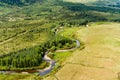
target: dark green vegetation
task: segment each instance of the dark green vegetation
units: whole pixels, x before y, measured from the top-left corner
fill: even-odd
[[[37,2],[42,2],[44,0],[0,0],[0,2],[2,2],[1,6],[3,3],[6,4],[12,5],[21,6],[27,5]]]
[[[97,6],[101,6],[104,7],[102,6],[111,7],[119,7],[120,5],[120,1],[118,0],[63,0],[67,2],[81,3],[87,5]]]
[[[39,66],[42,61],[42,56],[44,56],[44,53],[48,51],[48,50],[50,51],[54,51],[60,48],[64,48],[65,49],[74,47],[77,45],[71,44],[74,42],[69,39],[62,37],[58,36],[54,36],[56,37],[51,40],[47,42],[42,44],[42,45],[36,47],[25,49],[15,52],[10,53],[7,55],[5,55],[1,56],[0,61],[0,66],[3,67],[1,66],[5,67],[5,71],[7,69],[9,70],[17,68],[25,68],[29,67],[30,68],[35,66]]]
[[[114,7],[120,7],[120,1],[118,0],[107,0],[101,1],[103,0],[97,0],[97,1],[92,4],[95,5],[103,6]]]
[[[78,27],[82,25],[87,25],[89,22],[106,21],[120,22],[120,9],[106,6],[96,6],[88,5],[77,3],[64,2],[61,0],[11,0],[0,0],[0,55],[1,53],[0,60],[0,69],[3,70],[24,69],[33,69],[33,67],[39,66],[43,62],[42,57],[44,56],[45,52],[49,50],[49,51],[53,52],[58,49],[67,49],[71,48],[75,46],[74,41],[73,42],[68,35],[67,39],[66,36],[62,35],[58,35],[56,31],[62,28],[72,27],[74,26]]]
[[[96,21],[116,21],[118,20],[119,22],[119,16],[120,16],[119,14],[120,10],[118,9],[107,7],[100,6],[102,7],[96,6],[88,6],[83,4],[77,3],[73,3],[63,2],[59,0],[46,0],[48,1],[43,1],[39,3],[34,3],[31,5],[21,7],[17,7],[11,6],[12,7],[7,11],[11,10],[8,14],[5,10],[5,15],[4,13],[4,9],[1,13],[2,15],[0,19],[2,20],[0,20],[1,22],[8,21],[13,21],[30,20],[38,20],[43,19],[50,20],[51,22],[55,22],[54,21],[60,24],[61,25],[66,25],[68,26],[78,24],[76,25],[81,25],[85,24],[89,22]],[[4,5],[2,8],[4,8],[5,7],[6,10],[6,7]],[[11,8],[12,8],[15,10],[13,11],[12,11]]]

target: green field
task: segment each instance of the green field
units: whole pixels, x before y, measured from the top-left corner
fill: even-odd
[[[49,28],[49,26],[45,27],[47,25],[41,25],[40,22],[41,23],[40,21],[36,21],[34,24],[32,20],[32,23],[28,22],[30,23],[26,25],[27,24],[19,24],[19,23],[14,25],[14,24],[10,26],[8,23],[9,26],[7,26],[0,28],[0,38],[1,36],[0,41],[0,52],[1,50],[0,54],[7,54],[7,53],[16,51],[20,50],[24,48],[30,48],[31,46],[35,46],[47,41],[48,39],[49,33],[46,33],[45,29],[48,28]],[[37,24],[37,27],[36,24],[36,23],[39,23],[40,24]],[[33,27],[34,25],[34,29]],[[19,26],[20,25],[22,26]]]
[[[6,74],[0,74],[0,79],[3,80],[39,80],[43,79],[39,76],[38,76],[31,74],[10,74],[4,75]]]

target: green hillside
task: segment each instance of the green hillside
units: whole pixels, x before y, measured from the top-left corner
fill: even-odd
[[[89,26],[89,22],[90,23],[98,22],[99,25],[100,23],[99,22],[115,22],[119,23],[120,21],[120,13],[119,4],[120,4],[118,0],[73,0],[42,0],[0,0],[0,70],[9,70],[22,71],[29,70],[44,69],[44,68],[49,66],[50,64],[44,60],[42,59],[47,51],[51,52],[50,57],[56,60],[57,66],[55,66],[55,68],[51,74],[54,74],[61,67],[63,62],[72,54],[72,51],[68,52],[65,52],[61,54],[57,54],[56,50],[64,50],[73,48],[76,46],[75,41],[77,38],[75,34],[78,29],[80,28]],[[9,80],[23,79],[27,79],[32,80],[41,79],[40,77],[35,74],[28,74],[24,75],[20,74],[10,75],[5,75],[1,73],[0,76],[0,80],[4,80],[7,76],[11,79]],[[84,48],[83,43],[85,41],[81,41],[81,45],[80,49],[81,51],[81,47]],[[22,76],[21,78],[19,77]]]
[[[120,7],[120,1],[118,0],[64,0],[62,1],[69,2],[80,3],[89,5],[102,6],[115,7]]]
[[[115,8],[115,9],[108,7],[101,6],[101,7],[100,6],[97,6],[97,7],[96,6],[86,5],[79,3],[76,4],[76,3],[69,3],[69,2],[64,2],[60,0],[47,0],[47,1],[43,1],[43,2],[37,2],[30,5],[27,5],[27,6],[22,6],[22,7],[19,7],[19,6],[14,6],[13,5],[12,6],[7,4],[6,6],[1,6],[0,9],[2,12],[0,12],[0,16],[1,18],[0,18],[0,22],[6,22],[6,21],[10,21],[11,22],[11,21],[22,21],[22,20],[39,20],[39,19],[55,20],[56,19],[56,21],[62,21],[62,20],[65,20],[66,21],[66,20],[68,21],[69,19],[72,19],[71,22],[74,22],[75,21],[77,23],[77,20],[81,20],[81,22],[83,22],[87,20],[87,21],[94,21],[94,18],[96,22],[97,20],[110,20],[110,21],[112,20],[112,21],[116,21],[117,20],[119,21],[119,13],[120,13],[120,10]],[[95,18],[97,18],[96,20]],[[95,17],[95,18],[92,17]],[[67,22],[70,23],[70,22]],[[76,11],[74,12],[74,11]],[[72,13],[70,14],[70,13]],[[83,18],[85,18],[83,19]],[[86,18],[88,18],[86,19]],[[75,24],[73,23],[73,24]],[[94,15],[93,15],[94,14]],[[78,22],[79,23],[79,22]],[[81,23],[80,24],[81,24]]]
[[[0,0],[1,4],[2,2],[1,6],[4,2],[4,4],[13,5],[20,6],[27,5],[37,2],[42,2],[44,0]]]

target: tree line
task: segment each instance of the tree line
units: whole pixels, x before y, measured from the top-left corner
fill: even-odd
[[[76,45],[71,43],[73,43],[73,41],[67,38],[60,36],[56,35],[54,38],[49,41],[46,42],[38,46],[33,47],[28,49],[24,49],[16,52],[12,52],[7,55],[0,56],[0,66],[3,67],[8,67],[6,68],[11,70],[12,69],[28,68],[32,67],[39,66],[43,60],[42,59],[42,58],[45,54],[46,51],[54,51],[59,48],[63,48],[67,47],[65,48],[73,47]]]
[[[0,2],[6,3],[12,5],[22,6],[26,4],[27,3],[28,4],[29,2],[29,4],[33,3],[37,1],[41,1],[40,2],[44,0],[0,0]]]

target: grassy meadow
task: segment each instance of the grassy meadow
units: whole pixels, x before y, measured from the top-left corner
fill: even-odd
[[[3,74],[0,74],[0,79],[3,80],[41,80],[43,79],[39,76],[38,76],[31,74],[5,74],[7,75]]]
[[[45,42],[48,40],[49,36],[46,30],[48,30],[46,29],[50,27],[48,25],[46,28],[46,25],[42,25],[41,22],[42,21],[36,21],[35,24],[32,20],[30,24],[30,21],[29,24],[20,24],[23,22],[14,24],[12,25],[11,23],[11,27],[8,23],[9,26],[7,28],[7,26],[0,28],[0,34],[1,32],[0,37],[1,35],[0,42],[0,49],[1,53],[0,54],[7,54],[7,53],[16,51],[26,48],[30,48],[31,46],[35,46]]]
[[[45,80],[53,80],[57,78],[57,79],[64,80],[64,79],[71,80],[88,80],[92,79],[99,80],[118,80],[118,74],[120,70],[119,66],[120,56],[120,49],[119,51],[120,45],[120,38],[119,34],[120,30],[120,24],[118,23],[103,22],[99,22],[97,23],[91,23],[90,22],[89,27],[84,27],[80,29],[76,32],[76,38],[83,41],[85,44],[85,49],[81,50],[77,50],[72,53],[72,56],[67,59],[64,65],[55,75],[56,76],[51,76],[46,78]],[[67,73],[67,77],[66,75]]]

